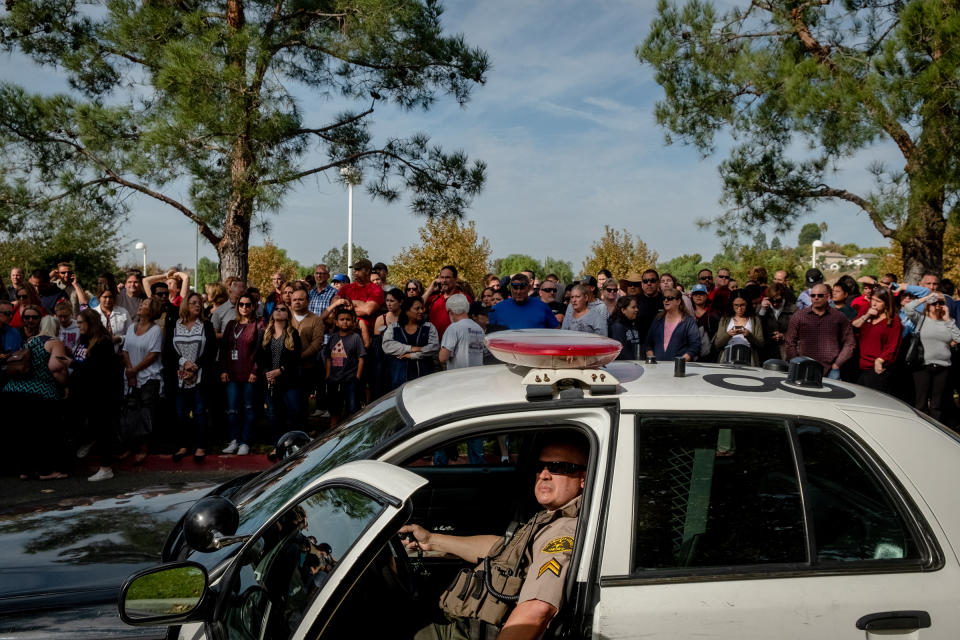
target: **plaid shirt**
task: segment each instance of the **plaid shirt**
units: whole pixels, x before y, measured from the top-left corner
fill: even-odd
[[[308,307],[309,311],[319,316],[323,313],[330,304],[333,298],[337,293],[337,289],[328,284],[322,291],[318,291],[315,287],[308,292],[309,300]]]
[[[827,306],[825,315],[819,315],[810,307],[796,312],[791,319],[785,338],[786,358],[789,360],[797,356],[808,356],[821,363],[826,374],[833,364],[841,366],[852,357],[856,345],[853,331],[850,321],[839,311]]]

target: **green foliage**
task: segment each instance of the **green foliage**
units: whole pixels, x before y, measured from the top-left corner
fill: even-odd
[[[541,279],[546,275],[552,273],[558,276],[561,282],[566,283],[572,282],[574,278],[573,266],[571,262],[551,257],[546,257],[542,265],[543,269],[543,274],[538,274]]]
[[[530,270],[534,272],[538,278],[542,278],[544,274],[543,267],[539,261],[529,255],[523,254],[511,254],[494,262],[494,271],[500,276],[512,275],[524,270]]]
[[[657,252],[650,250],[644,241],[639,238],[634,239],[633,235],[627,230],[617,230],[605,225],[603,236],[591,245],[590,252],[583,263],[583,273],[594,275],[604,268],[609,270],[615,278],[620,278],[631,271],[641,272],[656,265],[658,258]]]
[[[338,274],[347,274],[352,280],[353,276],[348,264],[347,255],[347,244],[345,243],[339,248],[333,247],[322,256],[320,263],[327,265],[332,276]],[[353,260],[370,259],[369,254],[365,248],[355,244],[353,247]]]
[[[798,239],[798,247],[810,247],[813,241],[821,239],[822,235],[820,228],[816,223],[807,223],[801,228]]]
[[[198,265],[198,271],[195,288],[199,291],[203,291],[203,287],[207,284],[211,284],[219,281],[219,268],[218,263],[206,257],[200,257]]]
[[[434,0],[305,0],[289,3],[264,0],[230,0],[231,12],[218,0],[171,2],[16,0],[0,16],[0,50],[21,53],[62,73],[75,91],[69,95],[40,96],[8,83],[0,83],[0,220],[29,216],[62,198],[85,198],[116,217],[124,215],[133,192],[162,201],[198,224],[204,237],[217,249],[221,276],[247,274],[247,251],[252,221],[279,210],[291,187],[306,176],[351,165],[368,176],[366,187],[373,196],[395,201],[403,190],[412,194],[410,209],[425,216],[461,215],[484,184],[485,165],[459,152],[446,153],[421,132],[375,140],[370,126],[377,103],[391,102],[405,109],[428,109],[444,94],[465,105],[475,85],[484,83],[490,61],[482,50],[469,47],[461,36],[443,35],[440,4]],[[303,103],[290,89],[304,86],[317,97],[338,96],[354,103],[341,112],[324,111],[324,99]],[[180,202],[171,195],[186,181],[188,198]],[[317,113],[317,122],[305,122],[306,113]]]
[[[664,262],[658,263],[657,268],[658,272],[663,273],[669,273],[675,277],[676,281],[680,284],[688,291],[692,286],[698,282],[697,278],[698,272],[704,268],[711,268],[708,264],[703,261],[701,254],[696,253],[694,254],[685,254]]]
[[[778,251],[782,249],[782,243],[779,237],[775,236],[770,243],[770,249]]]
[[[71,262],[80,283],[91,290],[95,287],[98,274],[118,271],[117,260],[121,240],[116,223],[95,212],[71,209],[65,206],[55,206],[45,216],[39,213],[18,229],[0,228],[0,237],[5,237],[0,243],[0,272],[5,277],[13,266],[19,266],[28,273],[35,269],[52,270],[60,260]]]
[[[654,109],[668,141],[695,145],[705,156],[714,152],[716,134],[729,130],[736,144],[719,166],[727,212],[712,221],[721,234],[748,233],[766,225],[780,234],[790,228],[800,215],[813,211],[822,201],[838,199],[855,205],[884,237],[900,242],[906,267],[911,273],[941,264],[946,214],[957,205],[960,167],[954,145],[960,134],[956,106],[960,101],[960,49],[955,45],[960,28],[960,4],[938,0],[905,0],[897,2],[743,2],[723,14],[703,0],[689,0],[682,6],[661,0],[649,34],[636,52],[640,60],[651,65],[666,97]],[[847,159],[879,142],[892,142],[903,157],[894,168],[870,166],[876,185],[872,192],[856,194],[835,183],[837,168]]]

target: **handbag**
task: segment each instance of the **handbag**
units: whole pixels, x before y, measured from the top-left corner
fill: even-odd
[[[31,355],[30,350],[27,346],[11,353],[6,360],[6,375],[11,378],[24,378],[29,376],[32,372]]]
[[[914,330],[905,337],[906,344],[904,350],[904,363],[911,368],[921,368],[924,364],[924,351],[920,334],[920,330],[923,323],[923,315]]]
[[[135,386],[127,395],[121,408],[119,424],[119,440],[124,443],[141,440],[149,436],[152,431],[152,412],[150,408],[144,401],[144,390]]]

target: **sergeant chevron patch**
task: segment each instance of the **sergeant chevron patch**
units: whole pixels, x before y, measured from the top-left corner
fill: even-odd
[[[542,552],[547,553],[558,553],[566,551],[572,551],[574,541],[572,537],[566,536],[553,539],[543,547]]]
[[[538,573],[538,578],[546,572],[552,572],[558,577],[560,576],[560,572],[562,567],[560,563],[555,559],[551,559],[541,566]]]

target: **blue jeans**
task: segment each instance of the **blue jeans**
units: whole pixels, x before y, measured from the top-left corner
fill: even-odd
[[[841,380],[840,370],[831,368],[828,372],[827,379],[837,380]]]
[[[191,389],[177,388],[175,395],[175,410],[180,432],[178,436],[180,445],[186,446],[189,436],[189,414],[192,408],[193,419],[196,426],[192,439],[194,449],[206,449],[206,436],[207,420],[204,395],[201,391],[201,387],[198,385]]]
[[[282,433],[292,427],[295,419],[299,417],[300,387],[294,386],[284,390],[271,391],[267,389],[265,393],[266,405],[266,416],[272,432],[271,437],[275,442]],[[281,432],[281,427],[286,428]]]
[[[248,382],[237,382],[229,381],[226,387],[226,395],[227,415],[230,432],[230,439],[235,440],[240,444],[248,444],[251,437],[253,414],[254,385]]]

